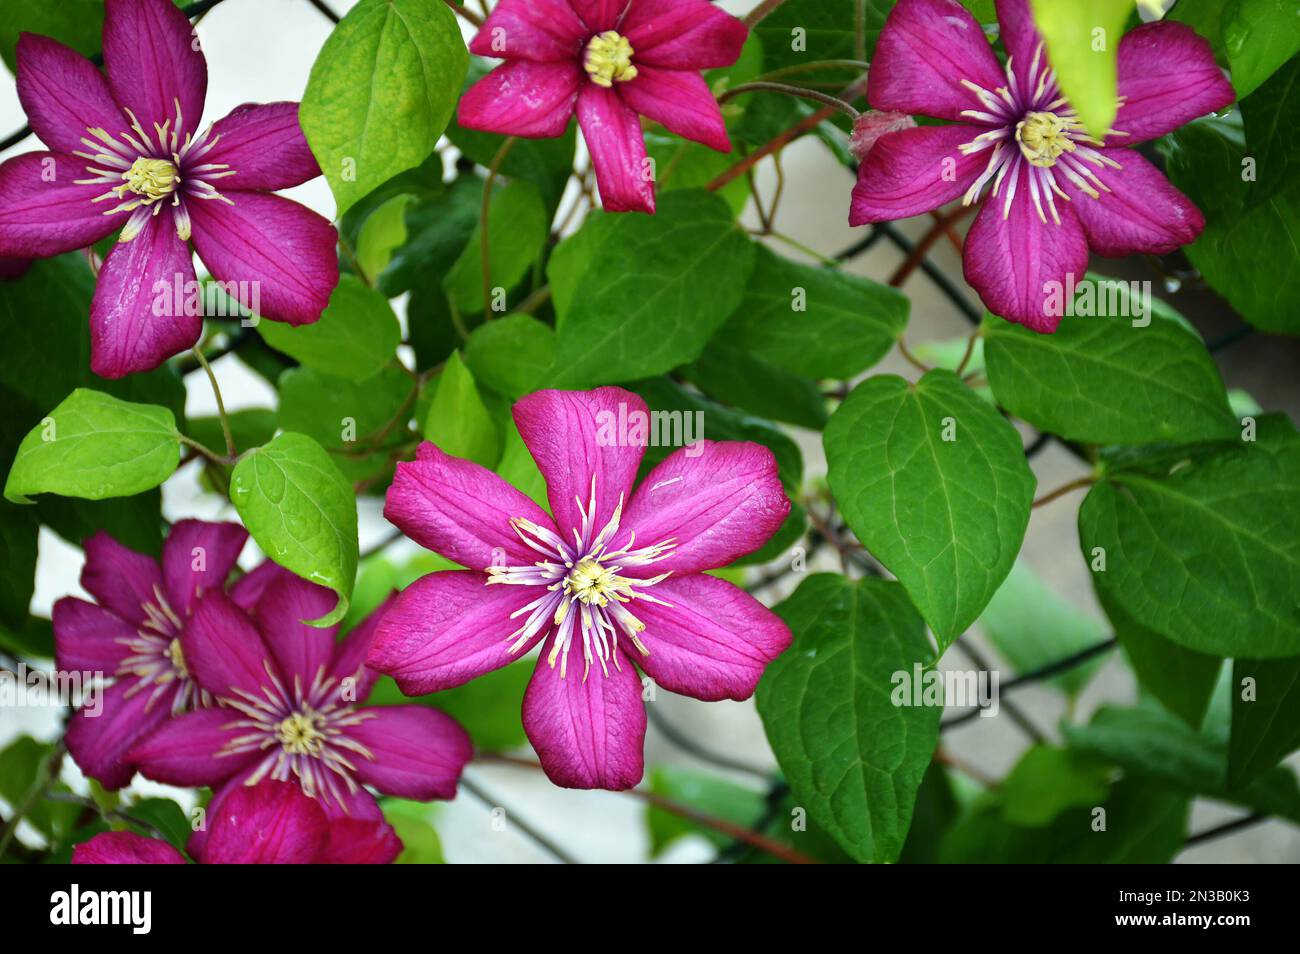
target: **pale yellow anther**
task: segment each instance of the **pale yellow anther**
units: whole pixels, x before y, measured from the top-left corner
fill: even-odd
[[[188,676],[188,672],[185,659],[179,638],[173,638],[168,647],[167,652],[172,665],[176,672],[179,674]]]
[[[1076,124],[1051,112],[1030,112],[1017,124],[1015,137],[1023,155],[1030,164],[1046,168],[1054,166],[1062,153],[1075,150],[1076,146],[1069,134]]]
[[[124,184],[115,190],[123,196],[129,191],[142,197],[141,204],[149,204],[160,201],[173,193],[180,182],[179,172],[175,164],[168,160],[142,157],[135,160],[130,169],[121,174]]]
[[[615,596],[622,582],[615,572],[601,564],[598,560],[587,558],[578,563],[563,580],[564,593],[586,604],[604,606]]]
[[[293,755],[316,755],[322,751],[325,738],[323,731],[324,719],[312,712],[297,712],[279,723],[276,729],[276,737],[286,752]]]
[[[592,82],[604,88],[611,88],[615,82],[625,82],[635,79],[638,74],[637,68],[631,63],[634,51],[628,39],[615,31],[609,30],[592,37],[587,46],[584,61],[584,67]]]

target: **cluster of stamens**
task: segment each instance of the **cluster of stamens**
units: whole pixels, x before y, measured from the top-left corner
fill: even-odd
[[[592,37],[586,48],[584,58],[584,68],[593,83],[604,88],[612,88],[615,82],[628,82],[638,77],[638,70],[632,63],[634,51],[628,39],[614,30],[609,30]]]
[[[977,96],[983,108],[964,110],[962,115],[991,128],[959,148],[967,156],[991,148],[989,163],[962,198],[967,206],[978,200],[985,186],[992,180],[991,196],[1002,199],[1004,217],[1008,216],[1017,191],[1022,163],[1026,166],[1030,198],[1041,221],[1046,222],[1049,214],[1056,225],[1061,222],[1055,199],[1071,201],[1056,178],[1058,174],[1093,200],[1110,191],[1094,171],[1104,167],[1121,168],[1119,163],[1097,149],[1105,144],[1089,135],[1061,92],[1054,72],[1043,58],[1043,44],[1038,45],[1023,89],[1014,71],[1012,58],[1006,64],[1007,85],[990,91],[966,79],[961,82]],[[1110,129],[1107,135],[1118,136],[1126,134]]]
[[[189,240],[191,233],[190,217],[181,197],[208,200],[214,199],[234,204],[212,185],[210,181],[236,174],[227,164],[203,162],[203,158],[215,147],[221,136],[210,136],[211,126],[196,137],[187,131],[182,142],[183,118],[178,98],[175,117],[153,127],[153,134],[148,133],[131,110],[123,108],[131,126],[116,137],[103,128],[89,128],[82,141],[90,151],[77,151],[75,155],[88,161],[87,171],[93,177],[75,180],[79,185],[106,185],[108,190],[90,201],[97,203],[112,200],[117,202],[103,214],[130,213],[121,233],[119,241],[129,241],[139,234],[150,217],[171,206],[179,238]]]
[[[144,690],[152,693],[145,705],[146,710],[152,707],[156,700],[175,686],[171,707],[173,714],[210,706],[213,699],[190,678],[179,639],[182,621],[170,607],[161,591],[155,586],[153,600],[141,605],[147,617],[133,636],[119,641],[131,651],[123,660],[115,674],[121,678],[133,678],[136,682],[125,692],[128,698]]]
[[[266,753],[245,782],[251,786],[265,778],[286,782],[296,778],[304,792],[313,798],[332,798],[346,813],[349,804],[344,794],[357,793],[355,755],[372,761],[375,755],[344,731],[374,716],[372,712],[358,710],[343,698],[338,678],[326,675],[322,665],[307,688],[297,676],[292,687],[286,687],[268,663],[264,662],[267,679],[261,684],[261,696],[232,686],[233,696],[219,698],[220,703],[246,717],[230,722],[225,728],[249,730],[229,741],[218,753],[219,757],[252,752]]]
[[[625,544],[613,550],[610,546],[618,532],[623,510],[622,497],[607,524],[596,533],[594,525],[597,509],[596,484],[594,475],[589,504],[576,499],[583,526],[574,529],[574,545],[567,544],[557,533],[522,517],[510,521],[520,539],[544,558],[528,566],[490,566],[486,583],[542,587],[542,594],[512,614],[512,618],[525,617],[523,624],[508,638],[511,653],[516,653],[555,626],[555,637],[546,662],[553,668],[559,661],[561,678],[567,677],[568,653],[576,635],[582,642],[585,682],[595,661],[607,676],[610,662],[619,670],[618,636],[624,635],[643,656],[651,653],[639,637],[646,627],[628,607],[638,599],[670,606],[645,590],[669,577],[668,573],[646,578],[623,576],[623,570],[648,565],[663,558],[676,544],[670,539],[648,547],[635,548],[635,533],[629,533]]]

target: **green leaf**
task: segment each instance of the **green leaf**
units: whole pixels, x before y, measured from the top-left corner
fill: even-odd
[[[546,483],[535,461],[524,442],[513,420],[506,421],[503,453],[496,472],[510,484],[524,493],[546,511],[550,512]]]
[[[1101,804],[1107,798],[1109,769],[1104,762],[1075,752],[1036,744],[1024,754],[1000,787],[1002,813],[1008,822],[1025,827],[1041,827],[1050,823],[1067,809]]]
[[[1190,795],[1202,795],[1300,823],[1300,791],[1295,774],[1282,765],[1265,773],[1243,788],[1230,790],[1226,785],[1227,739],[1217,739],[1211,734],[1197,732],[1176,716],[1151,704],[1129,709],[1102,707],[1087,726],[1062,726],[1070,747],[1117,764],[1129,774]]]
[[[709,395],[726,403],[764,417],[820,431],[828,418],[825,398],[816,382],[779,369],[736,347],[723,333],[709,343],[700,359],[683,369],[684,376]]]
[[[1300,657],[1272,660],[1236,659],[1233,663],[1231,728],[1228,753],[1227,784],[1234,788],[1243,786],[1264,775],[1282,759],[1300,747]],[[1246,699],[1245,682],[1253,679],[1252,693]]]
[[[489,288],[510,291],[520,282],[540,253],[549,231],[549,219],[536,186],[524,180],[515,180],[494,194],[489,208],[488,231],[490,273]],[[482,248],[482,228],[480,224],[475,229],[461,255],[443,281],[445,290],[462,313],[477,313],[485,311]],[[492,310],[500,310],[491,301]]]
[[[1247,206],[1253,209],[1279,194],[1296,191],[1300,168],[1300,126],[1294,119],[1300,112],[1300,57],[1296,57],[1279,70],[1248,99],[1241,103],[1240,110],[1250,154],[1257,162],[1254,179],[1249,184]],[[1293,13],[1290,18],[1300,27],[1300,16]]]
[[[983,330],[988,381],[1000,405],[1040,430],[1083,443],[1132,445],[1165,442],[1186,442],[1230,437],[1238,431],[1219,372],[1198,334],[1178,315],[1152,299],[1148,325],[1134,326],[1134,319],[1115,317],[1067,317],[1053,335],[1042,335],[998,318],[986,317]],[[1082,294],[1108,298],[1107,315],[1130,315],[1128,284],[1094,277],[1080,284]]]
[[[655,216],[595,213],[579,232],[556,248],[548,267],[558,319],[557,360],[560,386],[575,387],[626,381],[662,373],[698,357],[710,337],[739,304],[755,260],[754,245],[737,226],[724,202],[710,193],[683,190],[662,196]]]
[[[471,333],[464,350],[464,362],[479,382],[513,400],[543,387],[555,362],[555,335],[553,329],[530,315],[514,314],[486,322]]]
[[[230,499],[253,538],[270,559],[299,576],[338,593],[336,608],[311,625],[329,626],[345,617],[356,574],[358,558],[357,514],[353,489],[322,447],[310,438],[293,432],[281,434],[265,446],[247,453],[235,467],[231,481]]]
[[[1194,728],[1200,727],[1208,708],[1223,665],[1221,658],[1186,649],[1135,621],[1098,588],[1097,594],[1114,628],[1116,636],[1123,647],[1142,688],[1148,691],[1165,707]]]
[[[435,809],[432,805],[411,801],[387,798],[381,803],[385,819],[394,829],[404,848],[393,864],[444,864],[445,860],[440,838],[431,821]]]
[[[754,31],[762,41],[767,70],[833,59],[860,59],[855,32],[857,9],[861,4],[864,14],[866,57],[869,61],[887,16],[894,4],[893,0],[867,0],[860,4],[859,0],[788,0],[760,22]],[[843,71],[834,74],[843,79]],[[807,81],[808,76],[801,76],[801,81]]]
[[[18,623],[10,625],[0,621],[0,648],[20,658],[54,659],[54,645],[51,620],[39,617],[28,617]]]
[[[364,220],[357,238],[355,253],[357,267],[370,284],[374,284],[391,262],[394,254],[407,240],[408,235],[405,218],[407,207],[416,201],[415,195],[403,194],[394,197],[381,204]]]
[[[56,4],[45,0],[6,0],[3,20],[0,20],[0,55],[10,70],[16,74],[16,46],[21,32],[37,34],[53,38],[89,58],[100,50],[104,11],[103,0],[62,0]]]
[[[301,368],[287,371],[280,378],[281,403],[278,421],[283,428],[307,434],[326,448],[354,451],[373,446],[410,400],[414,385],[409,375],[396,366],[389,366],[367,380],[355,381]],[[391,438],[404,439],[404,434],[396,426]]]
[[[324,373],[359,381],[371,377],[391,361],[402,336],[397,318],[385,297],[352,275],[343,275],[318,322],[297,327],[274,321],[260,321],[257,329],[270,346],[300,361],[302,365]]]
[[[314,64],[300,110],[300,123],[336,199],[339,217],[370,191],[395,175],[419,165],[431,154],[450,119],[468,67],[468,54],[454,13],[440,0],[360,0],[329,36]]]
[[[1232,71],[1232,82],[1239,98],[1244,99],[1252,93],[1280,67],[1300,51],[1300,21],[1293,0],[1228,0],[1223,9],[1222,22],[1223,40]]]
[[[645,137],[648,155],[655,163],[657,195],[662,196],[674,190],[703,189],[735,164],[736,158],[730,153],[720,153],[698,143],[678,138],[647,133]],[[741,175],[716,192],[727,202],[734,215],[739,216],[744,210],[751,196],[751,188],[747,178]]]
[[[404,208],[405,242],[395,250],[378,280],[379,290],[391,297],[409,291],[423,293],[433,289],[439,299],[445,300],[441,280],[465,250],[478,225],[482,206],[483,179],[473,175],[463,175],[433,194],[420,196]],[[437,357],[431,364],[441,360],[446,354]]]
[[[24,804],[35,789],[44,782],[49,772],[50,760],[56,757],[53,744],[38,742],[29,736],[20,736],[0,752],[0,797],[12,807]],[[81,811],[80,806],[38,799],[29,808],[24,819],[55,844],[68,834]],[[55,782],[49,787],[66,792],[66,788]]]
[[[893,675],[933,656],[923,625],[900,586],[874,578],[853,582],[839,576],[820,574],[809,577],[777,610],[795,634],[791,648],[770,664],[758,688],[756,701],[768,738],[797,802],[858,861],[888,862],[897,859],[907,834],[916,793],[937,742],[942,706],[896,706],[891,699]]]
[[[142,820],[160,831],[171,845],[179,850],[184,851],[192,830],[190,819],[182,808],[174,801],[164,798],[143,798],[124,809],[124,814],[131,818]]]
[[[849,379],[875,364],[891,349],[906,325],[910,301],[900,292],[870,280],[834,269],[813,267],[795,263],[759,246],[752,279],[746,286],[742,302],[715,339],[794,374],[812,378]]]
[[[25,627],[34,590],[39,524],[29,509],[4,502],[0,504],[0,626]]]
[[[1056,595],[1023,561],[1017,561],[977,622],[998,651],[1018,673],[1032,672],[1060,661],[1105,641],[1108,633],[1101,623]],[[1102,663],[1101,658],[1073,668],[1052,678],[1049,682],[1074,697],[1086,686]]]
[[[1184,249],[1188,259],[1245,320],[1261,330],[1300,335],[1300,312],[1294,305],[1300,298],[1300,190],[1293,179],[1272,181],[1263,162],[1257,167],[1258,181],[1242,180],[1249,170],[1243,164],[1256,147],[1247,150],[1240,128],[1222,120],[1203,120],[1185,126],[1163,140],[1167,171],[1172,183],[1199,206],[1208,223],[1198,240]]]
[[[1260,428],[1257,441],[1184,457],[1172,466],[1151,473],[1135,470],[1111,473],[1091,490],[1079,511],[1079,530],[1085,559],[1092,567],[1095,588],[1136,622],[1186,648],[1213,655],[1270,658],[1300,654],[1300,436],[1290,427]]]
[[[1094,137],[1103,138],[1114,122],[1118,109],[1117,53],[1124,27],[1134,8],[1134,0],[1032,0],[1031,4],[1035,22],[1043,38],[1061,89],[1077,112],[1082,123]]]
[[[1065,810],[1046,828],[1018,826],[1006,820],[997,795],[987,796],[945,837],[940,854],[941,863],[1016,864],[1163,864],[1180,852],[1186,838],[1189,798],[1143,782],[1126,780],[1115,784],[1104,804]],[[1104,828],[1098,828],[1101,820],[1095,809],[1104,808]]]
[[[23,439],[5,487],[5,497],[21,503],[28,494],[50,493],[95,500],[133,495],[160,485],[174,472],[179,462],[179,437],[172,412],[165,408],[124,402],[101,392],[78,388]]]
[[[764,813],[766,797],[764,792],[713,775],[674,766],[658,766],[649,772],[650,792],[714,818],[718,818],[751,829],[760,821]],[[650,840],[650,856],[657,859],[675,841],[688,835],[701,835],[719,848],[729,845],[733,840],[721,833],[652,804],[646,806],[645,821]]]
[[[448,454],[470,460],[489,468],[495,467],[500,457],[501,445],[496,426],[479,393],[472,375],[456,351],[448,360],[437,382],[436,390],[424,426],[424,436]]]
[[[855,388],[833,416],[824,433],[830,485],[850,527],[868,550],[899,578],[943,647],[962,634],[984,609],[1010,571],[1024,537],[1036,484],[1016,429],[948,371],[933,370],[914,385],[894,375],[872,377]]]

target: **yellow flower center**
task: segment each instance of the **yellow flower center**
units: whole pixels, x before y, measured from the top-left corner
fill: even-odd
[[[1077,148],[1068,133],[1078,124],[1050,112],[1030,112],[1016,126],[1016,140],[1027,161],[1033,165],[1046,168],[1053,166],[1061,155]]]
[[[176,672],[183,676],[189,676],[188,671],[180,640],[179,638],[173,638],[170,643],[167,650],[171,663]]]
[[[143,197],[142,204],[151,204],[171,195],[180,182],[180,177],[176,165],[167,160],[151,158],[137,158],[129,170],[121,174],[126,183],[118,188],[119,194],[129,191]]]
[[[276,729],[276,736],[286,752],[293,755],[316,755],[321,752],[325,738],[323,730],[326,721],[320,716],[308,709],[297,712],[280,722]]]
[[[625,82],[635,79],[639,72],[631,62],[634,51],[628,39],[615,31],[609,30],[592,37],[587,46],[584,62],[584,66],[593,83],[604,88],[611,88],[615,82]]]
[[[586,604],[604,606],[615,596],[620,587],[621,582],[616,573],[604,566],[597,559],[585,558],[578,563],[563,580],[563,589],[566,594]]]

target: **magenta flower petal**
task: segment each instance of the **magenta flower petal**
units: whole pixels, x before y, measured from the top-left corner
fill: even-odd
[[[461,771],[473,755],[473,747],[468,734],[449,716],[435,709],[420,704],[363,709],[364,719],[345,730],[348,736],[366,749],[374,758],[356,758],[357,778],[387,795],[422,800],[454,798]]]
[[[148,216],[141,232],[129,241],[119,241],[111,251],[100,273],[91,307],[91,369],[103,378],[115,378],[156,368],[172,356],[197,344],[202,331],[201,309],[194,307],[190,297],[197,281],[188,244],[180,239],[169,208],[159,214]]]
[[[360,705],[367,699],[380,673],[366,665],[366,660],[378,629],[379,623],[396,602],[398,593],[393,593],[378,607],[353,628],[343,641],[337,645],[334,658],[328,674],[340,681],[353,679],[353,700]]]
[[[628,530],[643,544],[673,541],[674,547],[654,563],[626,570],[631,576],[693,573],[724,566],[762,546],[779,528],[789,513],[790,503],[780,483],[775,457],[768,448],[754,443],[704,441],[676,451],[650,472],[632,497],[621,525],[620,541]]]
[[[57,670],[67,672],[100,672],[113,675],[131,651],[127,645],[135,635],[137,626],[98,605],[73,597],[64,597],[53,605],[52,620]]]
[[[352,818],[330,819],[326,846],[314,861],[318,864],[390,864],[402,853],[403,845],[390,824],[381,821],[377,822]]]
[[[269,560],[265,560],[253,569],[242,576],[229,587],[228,594],[230,598],[239,608],[250,611],[267,587],[281,576],[290,572]]]
[[[578,96],[577,114],[594,166],[603,207],[608,211],[636,211],[653,213],[655,209],[654,181],[649,168],[641,125],[637,112],[625,104],[617,92],[588,82]]]
[[[144,128],[152,132],[154,125],[171,124],[169,128],[178,129],[177,101],[180,109],[179,130],[181,134],[198,132],[208,85],[206,63],[189,20],[170,0],[106,0],[103,36],[104,59],[109,85],[118,104],[131,110]]]
[[[551,62],[573,59],[576,51],[590,33],[566,0],[499,0],[469,46],[471,53],[483,57]]]
[[[157,604],[163,592],[163,576],[157,561],[123,546],[105,532],[100,531],[83,542],[85,560],[80,579],[81,585],[101,605],[123,619],[138,626],[143,624],[150,618],[145,609],[146,604]]]
[[[179,614],[188,616],[197,597],[208,591],[222,588],[248,538],[248,533],[242,526],[232,523],[218,523],[188,519],[173,524],[163,547],[162,568],[166,595],[171,608]]]
[[[989,162],[984,152],[964,156],[958,149],[981,133],[978,128],[964,125],[918,127],[885,134],[877,140],[860,168],[858,182],[853,191],[849,222],[853,226],[905,218],[936,209],[965,193]]]
[[[1196,239],[1204,228],[1205,220],[1199,209],[1166,179],[1160,171],[1134,150],[1102,149],[1101,153],[1123,165],[1121,169],[1109,168],[1099,169],[1096,174],[1108,190],[1102,199],[1090,197],[1070,183],[1066,189],[1072,200],[1071,207],[1082,226],[1090,247],[1102,256],[1119,257],[1137,253],[1166,254]]]
[[[263,684],[268,681],[268,666],[274,671],[273,657],[254,624],[222,591],[215,591],[204,595],[195,605],[192,616],[181,637],[181,645],[188,670],[199,686],[216,696],[229,698],[236,689],[255,696],[261,694]]]
[[[162,783],[183,786],[216,786],[247,768],[259,755],[255,752],[221,754],[224,747],[248,732],[247,728],[239,725],[241,714],[228,708],[209,708],[182,714],[172,719],[129,750],[129,758],[146,777]]]
[[[217,144],[201,158],[204,165],[227,165],[232,173],[221,180],[222,190],[253,191],[272,191],[297,186],[321,174],[318,164],[307,143],[299,122],[297,102],[277,102],[266,104],[243,104],[213,125],[210,135]]]
[[[98,781],[107,789],[117,789],[129,783],[135,771],[134,760],[128,755],[137,743],[168,722],[171,715],[173,687],[159,697],[135,680],[119,680],[104,690],[98,715],[89,707],[83,706],[70,718],[65,738],[68,750],[85,775]]]
[[[103,186],[75,183],[86,174],[84,162],[70,156],[46,152],[31,152],[14,157],[0,164],[0,256],[20,258],[41,258],[61,254],[93,244],[124,224],[126,217],[105,215],[103,204],[92,204],[92,200],[103,191]]]
[[[127,831],[102,833],[73,847],[71,864],[186,864],[187,860],[179,851],[166,842]]]
[[[33,131],[49,148],[66,153],[86,151],[82,141],[89,129],[102,128],[115,133],[127,123],[113,99],[108,84],[101,73],[84,56],[48,37],[22,33],[17,44],[17,89],[19,98]]]
[[[555,640],[553,635],[542,648],[542,656],[526,691],[522,711],[524,729],[552,783],[569,788],[622,790],[635,786],[642,778],[644,766],[643,749],[646,721],[641,682],[633,665],[626,655],[609,662],[607,675],[597,665],[584,678],[582,657],[569,657],[567,673],[560,664],[552,666],[545,662]]]
[[[305,686],[310,685],[321,670],[328,673],[334,656],[337,625],[323,628],[309,626],[304,621],[320,619],[334,608],[337,598],[332,591],[287,572],[279,575],[268,584],[251,610],[251,615],[277,665],[278,673],[291,684],[297,678]]]
[[[890,13],[876,48],[868,84],[868,100],[873,108],[966,122],[963,111],[982,108],[979,98],[961,82],[965,79],[989,91],[1005,85],[1005,76],[977,20],[956,0],[901,0]]]
[[[555,533],[551,518],[529,498],[481,465],[448,456],[428,441],[421,446],[417,461],[397,464],[395,477],[387,493],[384,516],[420,545],[471,569],[483,570],[504,560],[514,563],[536,560],[536,552],[524,543],[512,527],[512,519],[524,518]]]
[[[618,387],[603,387],[590,391],[543,390],[529,395],[515,403],[512,414],[520,433],[547,484],[548,501],[564,541],[571,541],[571,528],[583,529],[585,511],[588,525],[598,531],[608,523],[619,505],[628,503],[645,448],[643,432],[641,441],[629,441],[635,420],[648,421],[648,409],[642,397]],[[594,512],[590,511],[593,492],[596,500]]]
[[[188,202],[195,249],[214,277],[222,281],[240,283],[235,296],[246,308],[256,306],[259,316],[298,325],[317,321],[338,281],[337,232],[325,218],[298,203],[268,193],[233,191],[225,194],[233,206],[216,200]],[[254,288],[259,300],[252,299]]]
[[[465,93],[458,106],[458,123],[465,128],[510,135],[537,138],[556,137],[564,133],[572,117],[580,86],[586,76],[573,59],[560,62],[537,63],[525,61],[508,62],[494,69]]]
[[[483,574],[469,571],[444,571],[425,576],[402,591],[377,626],[367,659],[367,666],[392,676],[406,695],[421,695],[458,686],[522,657],[546,633],[546,626],[512,654],[512,636],[526,621],[511,616],[537,598],[533,587],[486,586]]]
[[[1072,208],[1076,203],[1057,202],[1060,224],[1040,219],[1032,203],[1024,200],[1024,191],[1020,201],[1011,201],[1009,214],[1004,214],[1005,204],[999,197],[992,197],[980,211],[967,236],[964,259],[965,277],[992,311],[1004,319],[1025,325],[1038,332],[1051,333],[1059,324],[1062,310],[1049,308],[1052,282],[1062,287],[1071,273],[1077,282],[1083,279],[1088,263],[1087,241]],[[1028,163],[1021,163],[1016,171],[1018,190],[1028,190]]]
[[[645,0],[569,0],[570,5],[585,25],[589,34],[599,33],[613,28],[619,25],[620,18],[631,2],[645,2]]]
[[[642,638],[650,654],[632,654],[643,671],[664,689],[705,701],[742,700],[752,695],[767,665],[791,644],[791,632],[782,620],[753,597],[724,580],[702,573],[667,579],[655,587],[654,594],[670,606],[647,601],[636,609],[646,628]]]
[[[1000,28],[1000,37],[1008,53],[1017,80],[1022,84],[1027,82],[1031,65],[1042,40],[1033,21],[1030,0],[996,0],[996,10]],[[1041,55],[1046,56],[1045,50]]]
[[[637,112],[658,122],[671,132],[723,152],[730,152],[731,144],[720,108],[714,95],[699,72],[661,69],[645,66],[639,68],[637,78],[619,85],[618,91],[625,103]]]
[[[315,861],[330,837],[328,821],[318,802],[304,794],[297,784],[267,780],[252,786],[238,786],[224,799],[219,812],[210,815],[210,828],[203,855],[205,864],[307,864]]]
[[[1235,99],[1234,90],[1215,60],[1210,43],[1186,25],[1170,20],[1138,26],[1122,38],[1118,50],[1119,95],[1123,98],[1113,128],[1128,135],[1109,137],[1107,144],[1128,146],[1161,136],[1196,118],[1224,108]]]
[[[642,64],[677,70],[697,70],[728,66],[736,62],[748,37],[748,31],[743,22],[706,0],[635,0],[618,28],[633,46],[638,69]]]

